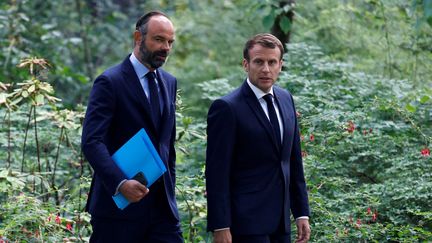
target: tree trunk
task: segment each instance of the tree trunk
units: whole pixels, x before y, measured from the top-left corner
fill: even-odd
[[[288,10],[290,11],[282,11],[275,19],[275,21],[271,29],[271,33],[275,36],[284,44],[288,43],[290,42],[290,38],[291,30],[287,31],[289,32],[284,32],[281,27],[281,20],[284,16],[288,19],[292,26],[293,21],[294,17],[294,13],[293,9]],[[288,5],[293,6],[294,6],[295,2],[295,0],[280,0],[279,3],[279,8],[283,8]]]

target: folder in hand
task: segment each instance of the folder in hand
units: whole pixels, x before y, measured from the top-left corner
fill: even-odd
[[[135,179],[149,187],[162,175],[166,172],[166,168],[159,155],[153,145],[145,130],[141,129],[119,149],[112,155],[112,159],[116,162],[117,165],[127,177],[129,179]],[[129,205],[129,201],[120,193],[113,196],[113,199],[119,209],[123,210],[125,208]]]

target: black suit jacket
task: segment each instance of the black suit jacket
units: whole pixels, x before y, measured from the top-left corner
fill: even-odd
[[[117,208],[112,198],[118,185],[126,177],[111,158],[112,154],[137,132],[142,128],[145,129],[163,161],[168,169],[163,176],[165,190],[172,213],[178,219],[174,190],[175,184],[175,152],[174,148],[175,130],[175,102],[177,83],[176,78],[161,69],[157,70],[160,88],[164,103],[160,129],[157,131],[151,117],[150,105],[128,56],[122,63],[107,70],[98,77],[94,82],[89,101],[82,134],[82,149],[84,154],[94,170],[94,174],[87,204],[87,209],[93,216],[113,218],[134,219],[142,219],[144,212],[143,208],[148,207],[148,195],[139,202],[131,204],[122,211]]]
[[[273,86],[275,97],[278,103],[283,122],[283,144],[279,146],[270,123],[254,93],[245,81],[242,86],[226,96],[213,102],[209,110],[207,131],[208,137],[206,165],[206,170],[208,210],[208,231],[229,227],[234,234],[269,234],[275,232],[283,216],[285,231],[290,233],[290,209],[295,217],[309,216],[309,211],[306,187],[303,170],[298,125],[293,100],[290,93],[279,87]]]

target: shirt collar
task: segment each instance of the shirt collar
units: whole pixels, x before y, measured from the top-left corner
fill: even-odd
[[[149,69],[144,65],[140,62],[134,54],[133,51],[129,58],[135,71],[137,75],[140,79],[144,77],[149,71]]]
[[[257,98],[258,99],[264,98],[262,97],[268,94],[271,94],[274,98],[273,89],[273,85],[271,88],[269,92],[267,93],[264,92],[260,89],[251,83],[249,79],[247,77],[247,83],[252,90],[255,95]]]

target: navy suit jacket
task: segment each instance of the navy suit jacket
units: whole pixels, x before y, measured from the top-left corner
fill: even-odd
[[[290,233],[290,210],[295,217],[309,216],[309,210],[306,186],[304,178],[298,127],[293,99],[289,92],[277,86],[273,86],[275,97],[278,103],[283,122],[283,145],[278,144],[270,123],[254,93],[245,81],[242,86],[225,96],[213,102],[208,112],[206,174],[206,178],[208,209],[208,231],[230,227],[232,234],[270,234],[275,232],[283,216],[285,232]]]
[[[157,71],[160,88],[164,103],[160,129],[157,131],[151,117],[150,105],[128,56],[122,63],[110,68],[97,77],[93,85],[88,104],[82,135],[82,151],[94,170],[93,178],[86,209],[94,216],[124,219],[142,219],[144,212],[143,208],[148,207],[149,202],[148,198],[151,193],[138,202],[131,204],[122,211],[117,208],[112,198],[120,182],[126,178],[110,156],[143,127],[148,134],[168,170],[163,176],[165,190],[172,213],[178,220],[178,215],[175,197],[175,152],[174,148],[175,130],[175,101],[177,85],[176,78],[159,68]]]

